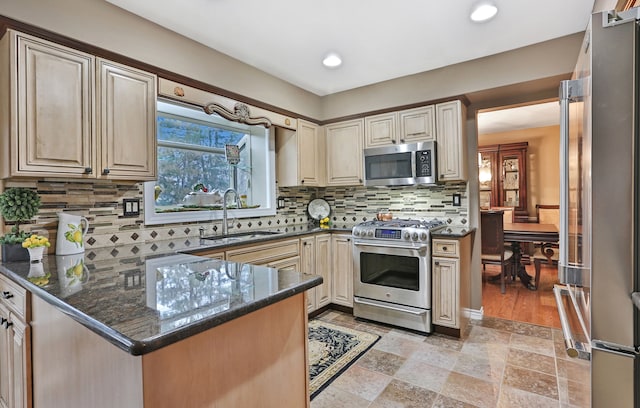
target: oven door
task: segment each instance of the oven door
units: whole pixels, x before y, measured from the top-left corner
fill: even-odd
[[[424,244],[414,247],[410,247],[389,243],[366,243],[354,241],[354,296],[358,298],[365,298],[423,309],[430,309],[431,305],[430,271],[430,261],[429,244]]]

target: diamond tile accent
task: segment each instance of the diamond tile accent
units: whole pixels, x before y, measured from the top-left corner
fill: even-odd
[[[150,248],[152,251],[156,251],[158,248],[158,246],[154,243]]]
[[[150,234],[150,235],[152,238],[156,238],[158,235],[159,234],[155,231],[152,231]]]
[[[131,252],[134,254],[138,254],[136,253],[140,252],[140,249],[136,246],[134,246],[131,250]]]
[[[262,226],[262,221],[258,221],[258,226]]]
[[[213,227],[213,231],[216,232],[218,229],[217,225],[214,225]]]
[[[185,246],[189,247],[191,244],[192,243],[188,240],[187,240],[184,242]]]
[[[110,253],[112,257],[116,257],[119,253],[119,251],[118,250],[114,248]]]
[[[98,255],[92,251],[90,252],[85,256],[89,259],[92,260]]]
[[[139,237],[140,236],[136,233],[133,233],[131,236],[131,237],[134,241],[138,239]]]
[[[171,228],[168,232],[169,237],[170,236],[173,236],[175,233],[176,232],[172,229]]]
[[[118,236],[114,234],[114,235],[111,236],[110,241],[113,241],[111,242],[115,243],[119,240]]]
[[[189,230],[191,229],[187,227],[188,228],[185,228],[184,232],[187,236],[191,230]]]
[[[173,249],[175,247],[175,243],[174,242],[170,242],[168,246]]]
[[[96,241],[93,237],[90,237],[87,241],[88,244],[90,245],[94,245]]]
[[[250,227],[252,226],[252,223],[250,222],[248,222],[247,226]]]

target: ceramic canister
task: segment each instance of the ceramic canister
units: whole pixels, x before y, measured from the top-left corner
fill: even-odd
[[[87,232],[89,225],[88,220],[84,217],[67,213],[60,212],[58,215],[59,220],[56,243],[56,255],[66,255],[82,253],[84,252],[84,237]]]

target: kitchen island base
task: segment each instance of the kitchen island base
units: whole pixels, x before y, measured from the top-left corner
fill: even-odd
[[[309,407],[307,352],[307,318],[303,293],[301,293],[144,355],[134,356],[118,348],[84,326],[78,323],[53,306],[34,296],[32,314],[33,387],[34,406],[95,407],[221,407],[279,406]]]

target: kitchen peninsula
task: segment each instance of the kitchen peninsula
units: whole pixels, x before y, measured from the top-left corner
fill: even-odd
[[[0,266],[2,282],[9,278],[28,290],[24,302],[30,327],[26,329],[25,342],[29,342],[30,329],[34,406],[99,407],[167,407],[308,406],[306,343],[307,319],[304,291],[320,284],[323,278],[291,271],[181,254],[118,257],[94,262],[81,255],[44,257],[44,265],[24,263],[5,263]]]

